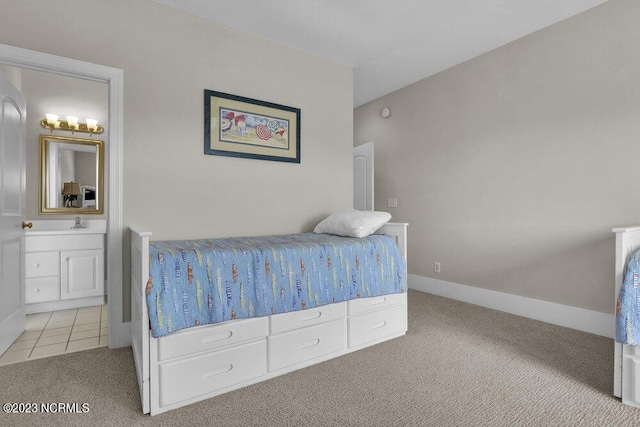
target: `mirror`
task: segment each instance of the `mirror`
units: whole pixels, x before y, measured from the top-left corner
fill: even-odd
[[[103,214],[103,141],[97,140],[64,137],[51,135],[40,135],[40,213],[47,214]]]

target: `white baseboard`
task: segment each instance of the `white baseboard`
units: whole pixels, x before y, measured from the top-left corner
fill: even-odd
[[[461,284],[410,274],[408,278],[408,288],[445,297],[533,319],[590,333],[610,338],[614,338],[615,315],[550,302]]]
[[[103,305],[105,302],[104,296],[93,296],[95,297],[76,298],[54,301],[25,304],[25,312],[28,314],[34,313],[49,312],[59,310],[65,310],[69,309]]]

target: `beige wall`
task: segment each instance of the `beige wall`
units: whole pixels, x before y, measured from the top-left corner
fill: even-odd
[[[409,273],[604,312],[613,312],[613,227],[640,223],[640,181],[635,174],[640,156],[640,2],[628,0],[612,0],[603,5],[438,74],[354,110],[355,146],[368,141],[376,141],[376,209],[390,211],[396,220],[409,222]],[[387,105],[393,112],[389,119],[380,118],[380,110]],[[398,209],[386,208],[387,198],[398,198]],[[432,262],[441,261],[442,273],[435,274]]]
[[[148,226],[157,239],[284,233],[309,230],[324,216],[333,211],[350,207],[352,203],[353,82],[352,69],[170,9],[147,0],[60,0],[44,9],[41,1],[0,0],[0,43],[31,49],[124,69],[124,223]],[[204,88],[301,108],[301,164],[295,164],[203,155],[203,94]],[[72,19],[57,20],[50,10],[73,10]],[[127,270],[125,274],[123,309],[127,320],[129,310]]]
[[[96,160],[96,153],[80,152],[75,152],[74,157],[75,170],[78,182],[81,184],[96,187],[96,170],[95,166]]]

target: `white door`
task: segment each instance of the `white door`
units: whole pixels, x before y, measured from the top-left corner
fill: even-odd
[[[25,218],[25,180],[26,130],[25,126],[26,104],[24,96],[0,73],[0,354],[4,352],[24,330],[26,325],[25,304],[23,286],[24,257],[23,244],[24,240],[21,225]]]
[[[374,143],[370,142],[354,148],[353,159],[354,189],[353,189],[354,209],[365,211],[374,211]]]

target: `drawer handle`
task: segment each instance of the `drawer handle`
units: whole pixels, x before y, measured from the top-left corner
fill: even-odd
[[[320,343],[320,339],[315,339],[314,342],[304,345],[298,348],[301,350],[308,348],[313,347],[319,344]]]
[[[386,297],[383,297],[375,301],[373,301],[372,300],[371,305],[377,305],[385,303],[387,299]]]
[[[33,267],[36,268],[40,267],[40,264],[34,264]]]
[[[223,374],[228,372],[232,370],[234,365],[230,364],[225,366],[220,367],[215,370],[208,373],[203,374],[203,378],[208,378]]]
[[[232,331],[227,331],[226,333],[217,335],[215,336],[206,338],[202,340],[202,343],[206,345],[206,344],[210,344],[215,342],[222,341],[228,339],[232,337],[233,333]]]
[[[303,322],[309,321],[317,319],[321,317],[322,313],[323,312],[319,311],[317,313],[305,318],[301,318],[300,321]]]
[[[377,329],[379,329],[384,327],[388,324],[386,323],[388,322],[384,321],[371,327],[372,330]]]
[[[35,288],[33,292],[35,293],[39,293],[40,291],[40,289],[39,288]]]

